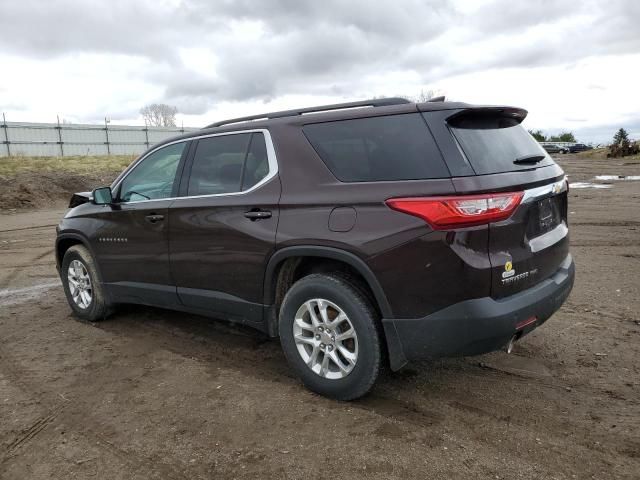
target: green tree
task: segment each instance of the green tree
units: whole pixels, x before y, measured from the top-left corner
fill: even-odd
[[[558,135],[554,135],[549,138],[548,140],[554,142],[567,142],[576,143],[577,141],[573,133],[574,132],[563,132]]]
[[[528,131],[533,137],[533,138],[539,142],[544,142],[548,140],[541,130],[530,130]]]
[[[624,128],[620,128],[616,133],[613,138],[613,144],[620,144],[628,141],[628,133]]]

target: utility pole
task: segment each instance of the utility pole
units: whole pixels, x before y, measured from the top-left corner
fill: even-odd
[[[145,144],[147,149],[148,149],[150,145],[149,142],[149,138],[148,134],[149,128],[147,121],[145,117],[145,126],[144,130],[145,134]]]
[[[110,155],[110,147],[108,129],[108,124],[109,122],[106,116],[105,119],[105,132],[106,138],[107,154]]]
[[[2,117],[3,115],[3,124],[5,136],[5,142],[7,149],[7,154],[10,158],[11,155],[9,139],[8,134],[8,127],[6,121],[5,113],[3,112]]]
[[[59,142],[58,141],[60,148],[60,155],[64,157],[63,140],[62,142],[61,127],[60,122],[59,115],[57,115],[57,126]]]

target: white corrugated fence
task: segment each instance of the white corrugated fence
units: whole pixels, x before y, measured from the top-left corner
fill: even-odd
[[[197,130],[196,128],[166,127],[152,127],[102,124],[100,125],[56,123],[6,122],[0,117],[0,157],[13,156],[64,156],[87,155],[133,155],[142,153],[149,147],[167,138],[179,135],[186,132]]]

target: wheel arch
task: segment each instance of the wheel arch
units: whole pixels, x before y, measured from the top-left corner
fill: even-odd
[[[315,246],[294,246],[281,249],[275,252],[269,260],[266,269],[264,283],[264,305],[272,305],[275,301],[277,285],[277,279],[280,269],[286,260],[292,258],[299,258],[312,257],[320,259],[326,259],[345,263],[358,272],[370,288],[381,314],[386,318],[392,318],[392,311],[386,296],[375,275],[364,261],[353,253],[333,247]]]
[[[64,256],[67,250],[73,246],[78,245],[84,246],[90,253],[94,260],[95,267],[100,281],[103,284],[103,278],[99,263],[91,244],[85,236],[79,233],[71,232],[62,233],[57,236],[55,243],[56,264],[59,270],[60,270]]]

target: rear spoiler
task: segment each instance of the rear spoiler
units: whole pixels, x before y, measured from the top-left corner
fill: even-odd
[[[455,113],[446,119],[448,123],[455,123],[465,119],[479,119],[491,117],[492,118],[500,118],[500,117],[520,123],[526,118],[528,111],[524,109],[515,107],[505,107],[483,106],[481,107],[473,107],[464,109]]]

